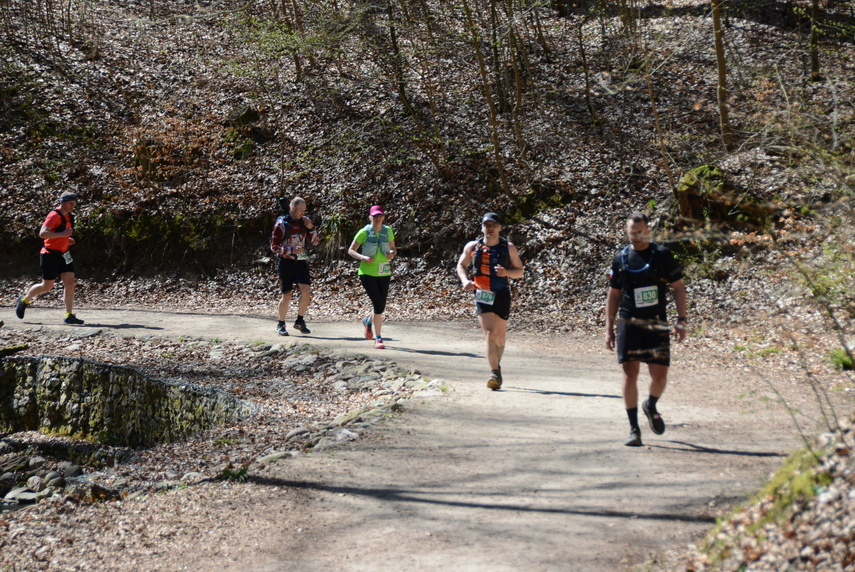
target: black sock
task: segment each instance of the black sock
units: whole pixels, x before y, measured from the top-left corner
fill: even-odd
[[[648,399],[648,408],[653,412],[657,411],[656,409],[656,405],[658,401],[659,397],[656,397],[651,394]]]
[[[300,315],[298,315],[296,321],[296,323],[304,322],[304,317]]]
[[[639,429],[638,420],[638,407],[634,407],[626,410],[631,428],[632,429]]]

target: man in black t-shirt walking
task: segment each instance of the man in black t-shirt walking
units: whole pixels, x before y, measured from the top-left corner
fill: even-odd
[[[606,322],[605,343],[608,350],[617,349],[618,361],[623,369],[623,383],[622,392],[631,430],[625,445],[630,446],[642,446],[641,433],[638,423],[638,392],[637,383],[641,362],[647,363],[650,376],[649,398],[642,403],[642,409],[654,434],[661,435],[665,430],[665,423],[657,409],[657,402],[665,390],[670,359],[670,327],[667,320],[667,298],[668,286],[673,291],[677,314],[673,335],[680,343],[685,339],[687,326],[686,289],[682,279],[682,270],[668,249],[650,241],[649,219],[645,214],[637,212],[630,215],[626,226],[630,244],[615,255],[611,267],[606,305]]]

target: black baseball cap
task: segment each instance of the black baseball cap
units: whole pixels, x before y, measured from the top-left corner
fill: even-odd
[[[489,212],[484,214],[482,218],[482,224],[490,221],[495,223],[501,225],[501,223],[497,214],[493,212]]]

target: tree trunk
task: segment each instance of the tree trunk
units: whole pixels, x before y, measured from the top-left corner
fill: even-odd
[[[482,83],[483,90],[490,114],[491,137],[494,159],[499,176],[502,190],[507,197],[519,208],[519,202],[511,191],[504,165],[504,161],[502,157],[497,116],[498,112],[490,89],[489,76],[482,52],[482,44],[469,4],[468,0],[463,0],[462,4],[470,33],[472,37]]]
[[[809,44],[811,71],[810,77],[811,81],[816,81],[821,80],[818,47],[818,40],[819,32],[818,28],[820,15],[819,0],[812,0],[811,5],[811,27],[809,39]]]
[[[723,33],[721,22],[721,5],[724,0],[711,0],[714,34],[715,51],[717,64],[718,77],[717,98],[720,116],[720,125],[723,142],[726,150],[731,151],[733,143],[733,136],[729,122],[728,92],[727,85],[727,68],[724,50]]]

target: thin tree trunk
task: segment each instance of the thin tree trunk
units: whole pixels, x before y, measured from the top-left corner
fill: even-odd
[[[665,145],[664,136],[659,118],[658,109],[655,100],[652,79],[649,71],[645,71],[645,76],[647,83],[648,91],[659,145],[665,171],[668,178],[669,184],[677,199],[677,187],[675,179],[672,173],[670,165],[671,161]],[[649,62],[645,62],[645,70],[649,70]]]
[[[723,31],[721,24],[721,5],[724,0],[711,0],[714,35],[715,50],[718,75],[717,96],[720,118],[720,126],[723,142],[726,150],[731,151],[733,144],[733,136],[729,121],[728,91],[727,84],[727,68],[724,50]]]
[[[474,42],[475,52],[479,67],[485,97],[489,110],[490,116],[491,136],[494,158],[499,175],[502,190],[507,197],[519,208],[519,203],[510,188],[504,166],[504,162],[501,153],[496,106],[491,93],[489,83],[489,77],[486,64],[483,57],[481,42],[471,11],[468,0],[461,0],[466,17],[468,26]]]
[[[819,54],[818,45],[819,30],[818,30],[820,14],[819,0],[812,0],[811,5],[811,27],[809,41],[809,45],[811,69],[811,81],[817,81],[821,79],[820,72]]]

